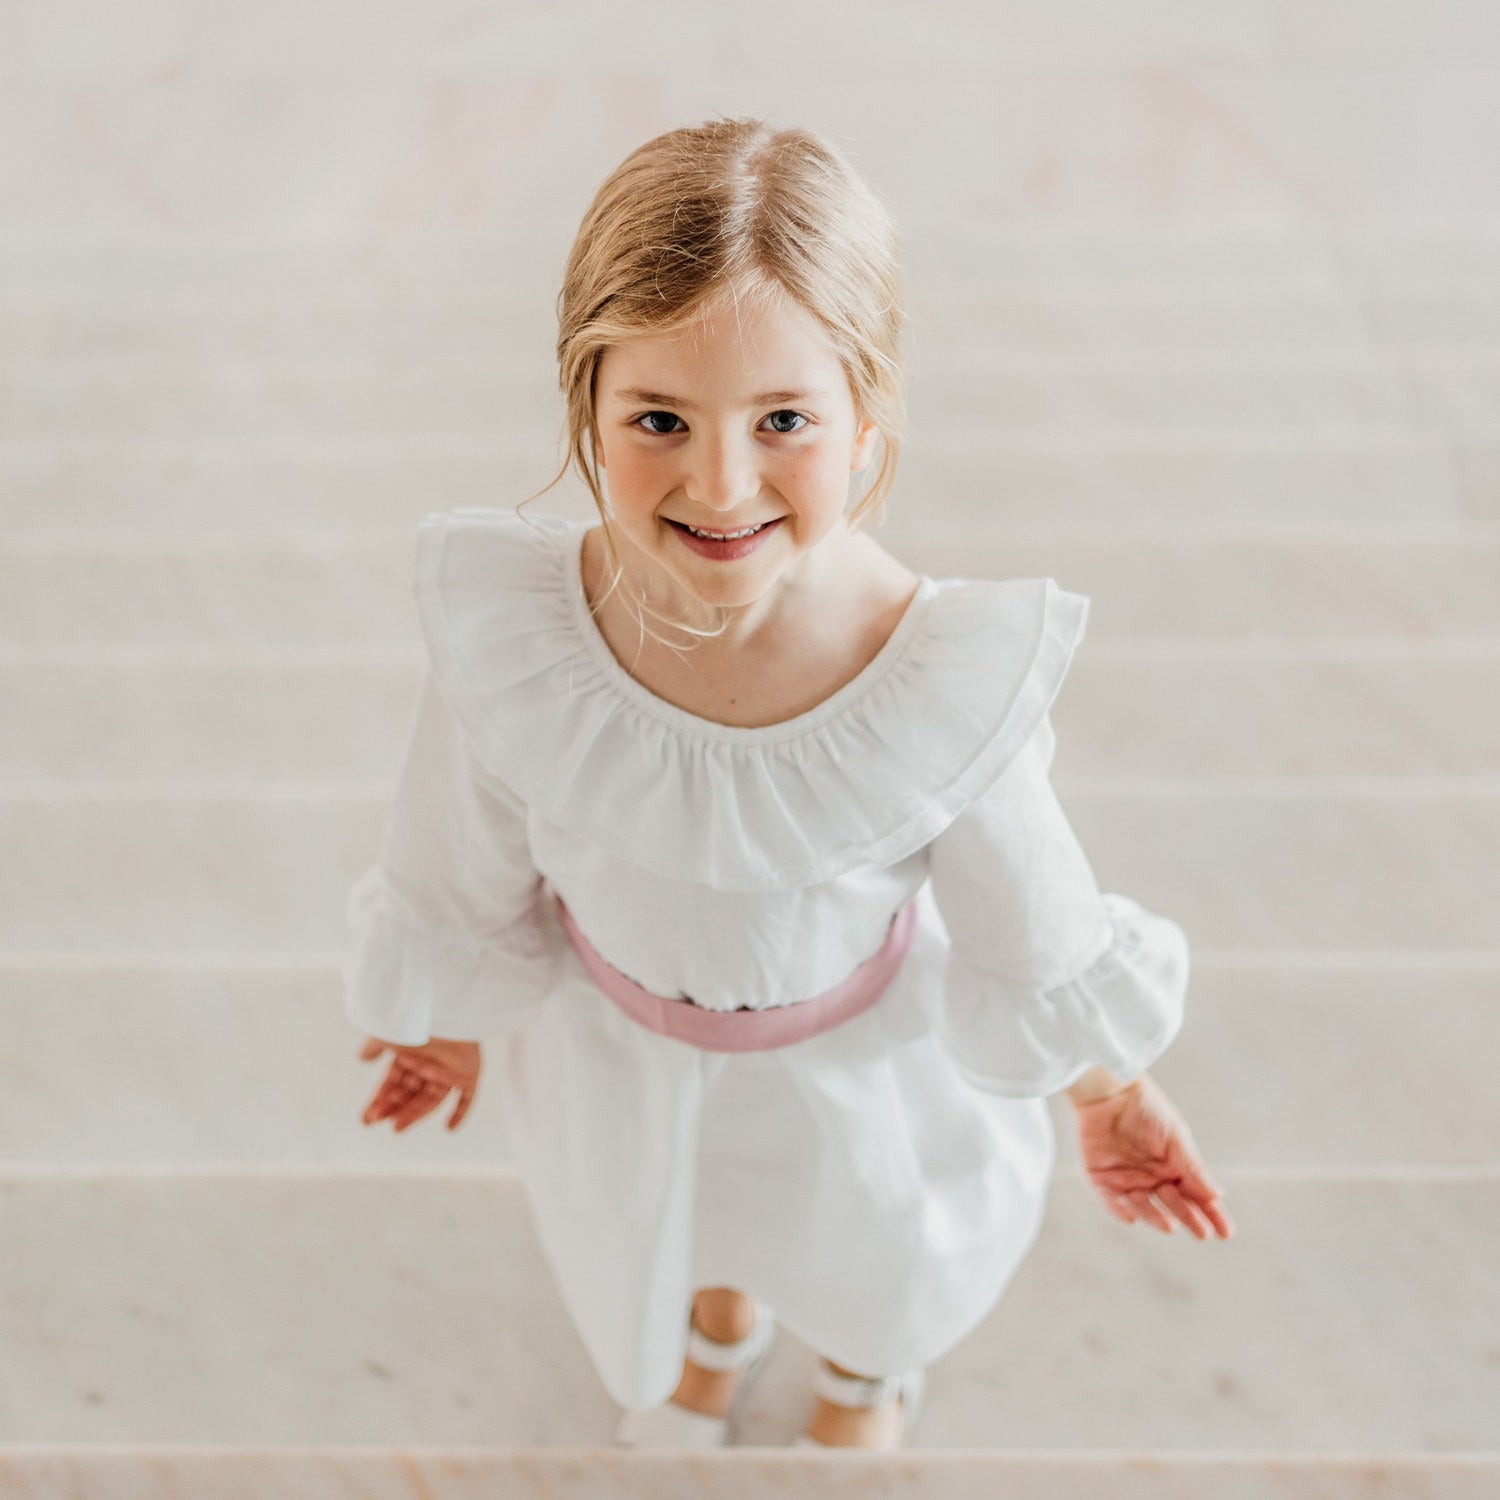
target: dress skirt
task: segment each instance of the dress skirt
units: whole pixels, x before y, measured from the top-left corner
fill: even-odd
[[[832,1029],[786,1046],[747,1052],[708,1051],[657,1033],[629,1017],[601,992],[571,948],[555,991],[528,1025],[492,1043],[492,1070],[514,1159],[557,1290],[608,1393],[624,1408],[647,1408],[668,1400],[680,1380],[693,1291],[727,1285],[767,1302],[782,1325],[814,1351],[862,1375],[881,1376],[932,1363],[970,1334],[993,1308],[1039,1233],[1056,1153],[1047,1101],[983,1092],[958,1076],[933,1032],[950,940],[928,883],[922,884],[910,950],[883,995],[871,1008]]]

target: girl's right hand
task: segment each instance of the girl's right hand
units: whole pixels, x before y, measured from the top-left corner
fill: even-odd
[[[440,1106],[453,1088],[459,1090],[459,1100],[446,1126],[450,1131],[458,1126],[467,1114],[475,1094],[482,1063],[479,1042],[433,1038],[421,1045],[393,1044],[372,1036],[365,1039],[359,1053],[360,1060],[373,1061],[388,1049],[393,1053],[388,1073],[361,1118],[368,1125],[392,1116],[397,1133]]]

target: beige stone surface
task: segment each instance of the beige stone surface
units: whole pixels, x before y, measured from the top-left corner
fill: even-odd
[[[500,1171],[113,1174],[80,1171],[7,1177],[0,1240],[8,1275],[0,1307],[8,1347],[27,1377],[9,1391],[6,1441],[140,1444],[596,1447],[607,1445],[617,1409],[598,1383],[549,1281],[516,1179]],[[1487,1300],[1500,1197],[1491,1172],[1292,1172],[1244,1173],[1226,1187],[1236,1238],[1206,1243],[1117,1223],[1082,1182],[1057,1181],[1037,1247],[989,1319],[935,1368],[914,1452],[1017,1449],[1062,1452],[1467,1452],[1490,1446],[1497,1393],[1492,1324],[1476,1314]],[[806,1415],[810,1349],[786,1328],[744,1414],[745,1442],[784,1445]],[[1444,1296],[1412,1296],[1439,1268]]]

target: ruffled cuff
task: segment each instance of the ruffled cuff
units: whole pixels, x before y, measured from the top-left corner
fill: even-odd
[[[545,911],[541,896],[524,915],[498,933],[481,938],[425,926],[387,880],[381,866],[373,866],[352,885],[345,904],[349,942],[342,964],[345,1015],[361,1029],[388,1042],[417,1046],[435,1036],[474,1041],[522,1028],[540,1011],[559,982],[565,938],[557,921]]]
[[[974,1088],[1013,1097],[1047,1096],[1067,1088],[1093,1066],[1102,1066],[1127,1081],[1141,1074],[1168,1048],[1182,1026],[1190,965],[1188,938],[1180,925],[1117,893],[1102,893],[1112,929],[1106,945],[1073,980],[1041,990],[1018,987],[1012,981],[950,962],[946,993],[939,1014],[938,1036],[958,1074]]]

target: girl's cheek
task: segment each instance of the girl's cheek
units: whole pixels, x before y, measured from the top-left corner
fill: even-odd
[[[842,454],[828,449],[799,457],[788,464],[785,472],[790,485],[808,491],[841,491],[845,489],[851,476]]]
[[[668,466],[659,459],[627,446],[612,453],[607,453],[607,473],[614,487],[622,491],[632,491],[648,487],[662,479],[668,472]]]

